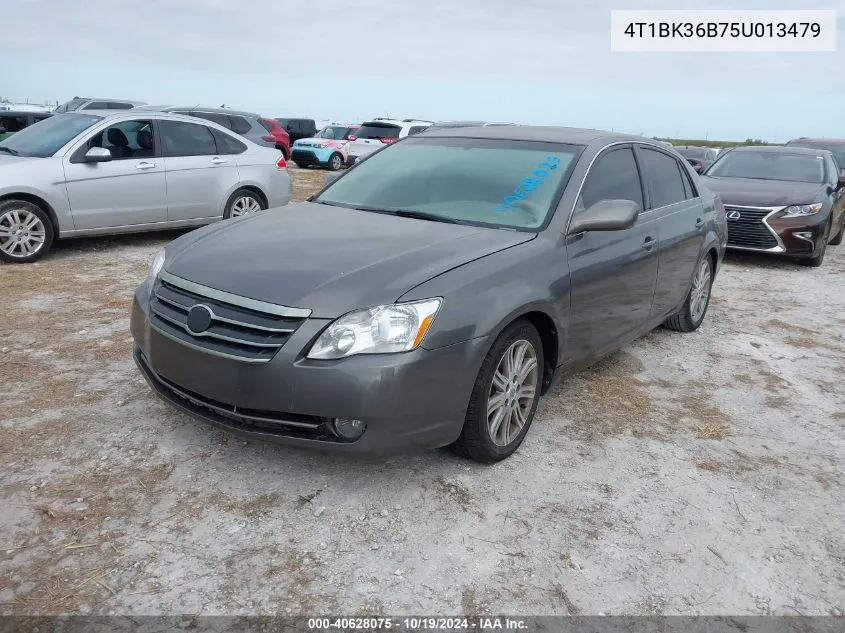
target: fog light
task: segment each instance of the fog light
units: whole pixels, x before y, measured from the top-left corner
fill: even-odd
[[[357,439],[362,436],[366,429],[366,425],[363,421],[354,419],[334,419],[333,426],[336,434],[344,439],[353,440]]]
[[[803,231],[801,232],[793,232],[793,235],[798,238],[806,241],[813,242],[813,236],[812,232],[808,231]]]

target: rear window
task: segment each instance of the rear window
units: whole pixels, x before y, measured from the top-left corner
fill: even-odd
[[[831,143],[807,141],[791,141],[786,145],[796,147],[800,147],[812,149],[821,149],[831,151],[839,165],[845,165],[845,142],[841,143]]]
[[[361,125],[355,133],[355,136],[360,139],[398,138],[402,128],[394,124],[375,122],[369,122]]]
[[[686,158],[701,159],[707,158],[707,152],[705,149],[693,148],[676,148],[676,151]]]

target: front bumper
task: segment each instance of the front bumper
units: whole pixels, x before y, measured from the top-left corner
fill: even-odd
[[[725,204],[728,222],[728,237],[727,248],[733,250],[785,255],[790,257],[807,258],[816,256],[820,250],[825,239],[825,230],[830,214],[823,211],[817,215],[788,218],[778,217],[783,207],[743,207]],[[731,220],[731,211],[740,213],[740,220]],[[746,220],[749,215],[752,219]]]
[[[317,361],[304,358],[305,351],[330,320],[306,319],[268,363],[251,363],[212,355],[170,339],[150,326],[147,289],[144,284],[136,292],[130,325],[135,342],[134,356],[140,370],[156,394],[175,407],[209,423],[247,437],[324,450],[375,454],[413,447],[437,447],[452,443],[460,434],[473,385],[486,350],[486,338],[474,339],[435,350],[418,349],[404,354],[362,355],[334,361]],[[364,420],[368,428],[358,440],[348,442],[332,433],[329,420],[336,418]]]
[[[329,148],[318,148],[295,146],[292,150],[291,158],[295,163],[308,166],[315,165],[326,165],[336,150]]]

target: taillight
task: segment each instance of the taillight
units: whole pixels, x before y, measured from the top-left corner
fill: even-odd
[[[286,169],[286,161],[284,155],[283,153],[276,163],[276,167],[279,169]]]
[[[384,144],[390,144],[399,139],[395,138],[389,138],[386,137],[378,139]]]
[[[355,141],[357,140],[357,136],[353,135],[349,135],[348,138],[349,141]]]

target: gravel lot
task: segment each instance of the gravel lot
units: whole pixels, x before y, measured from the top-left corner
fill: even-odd
[[[842,614],[845,609],[845,458],[845,409],[840,387],[845,376],[844,247],[832,248],[821,270],[772,259],[730,256],[716,280],[709,316],[700,330],[688,336],[659,329],[590,369],[565,379],[543,400],[523,449],[505,463],[481,467],[441,450],[401,456],[385,461],[361,461],[242,441],[174,411],[153,396],[131,361],[127,307],[155,252],[176,234],[67,242],[35,266],[0,265],[2,376],[0,406],[0,614],[111,613],[291,613],[596,614]],[[292,169],[298,200],[312,192],[325,174]]]

